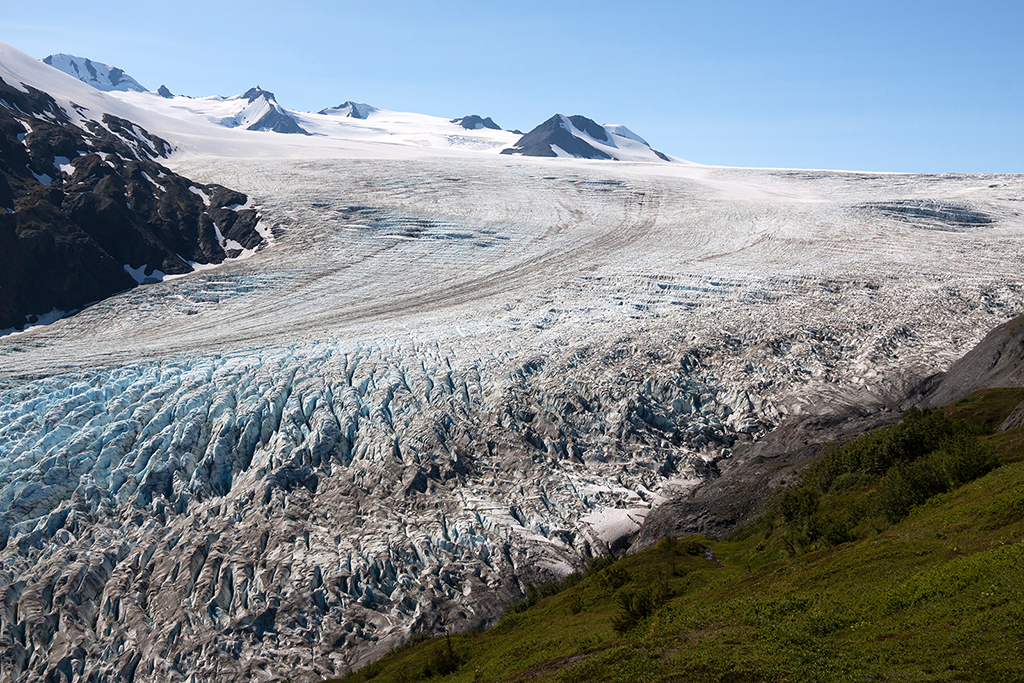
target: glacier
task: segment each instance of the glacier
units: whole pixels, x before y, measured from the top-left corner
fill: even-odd
[[[138,93],[101,93],[0,43],[4,81],[42,86],[76,122],[117,115],[169,140],[176,150],[166,166],[192,180],[237,188],[260,213],[259,233],[269,246],[188,274],[147,283],[87,307],[73,316],[0,337],[0,681],[316,681],[368,663],[414,633],[485,628],[531,584],[567,574],[593,556],[627,550],[650,511],[729,469],[723,463],[791,419],[899,406],[997,325],[1020,313],[1024,178],[1016,175],[909,175],[529,158],[497,154],[518,135],[494,130],[458,131],[448,119],[380,111],[366,120],[327,115],[301,115],[310,137],[224,127],[208,120],[210,103]]]
[[[192,152],[176,155],[168,165],[190,178],[236,187],[257,202],[275,242],[245,259],[123,293],[55,323],[0,338],[0,635],[0,680],[319,680],[367,663],[416,632],[484,627],[530,584],[566,574],[593,556],[624,549],[652,506],[716,472],[716,463],[788,418],[858,405],[892,405],[1021,308],[1021,177],[971,175],[921,176],[403,154],[366,158],[236,158]]]

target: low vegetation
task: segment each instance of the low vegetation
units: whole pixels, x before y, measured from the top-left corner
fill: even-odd
[[[486,632],[431,639],[397,650],[373,665],[346,677],[346,681],[840,681],[1024,681],[1024,429],[995,433],[995,429],[1024,397],[1024,390],[988,390],[941,410],[909,410],[900,425],[868,433],[807,469],[800,480],[785,488],[760,520],[722,541],[700,536],[665,540],[644,551],[617,561],[602,559],[564,581],[540,586],[509,607],[500,623]]]

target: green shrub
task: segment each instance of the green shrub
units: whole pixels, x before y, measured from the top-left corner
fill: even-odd
[[[622,587],[632,579],[630,572],[623,568],[613,565],[602,571],[598,576],[599,584],[605,589],[614,591]]]
[[[946,441],[956,436],[971,434],[972,430],[967,426],[952,420],[941,410],[912,408],[904,412],[901,423],[892,427],[875,430],[861,437],[809,467],[804,473],[802,480],[804,484],[821,493],[837,491],[864,484],[868,478],[881,477],[897,463],[914,461],[941,447]]]
[[[900,463],[891,468],[882,479],[878,493],[877,511],[893,523],[904,518],[914,506],[919,505],[933,496],[953,489],[985,474],[995,467],[996,463],[992,455],[992,451],[975,437],[962,434],[945,442],[943,449],[934,451],[927,456],[911,463]]]
[[[961,434],[947,442],[944,448],[932,454],[931,458],[935,460],[935,465],[940,471],[950,489],[954,488],[978,478],[995,468],[997,462],[994,457],[992,448],[987,446],[975,437]]]
[[[809,519],[818,509],[820,496],[813,490],[805,485],[798,488],[790,488],[785,491],[779,504],[779,508],[786,523],[794,523],[801,520]]]
[[[612,620],[612,626],[617,633],[624,634],[633,629],[640,620],[652,614],[663,601],[656,588],[653,587],[638,591],[623,590],[618,596],[620,611]]]
[[[607,554],[606,556],[598,556],[590,559],[585,570],[585,575],[590,576],[595,574],[610,566],[616,562],[616,558]]]
[[[708,550],[709,546],[704,537],[700,536],[692,536],[682,539],[675,537],[669,537],[664,542],[664,551],[671,556],[681,555],[690,556],[699,556],[704,554]]]
[[[830,546],[834,546],[855,540],[855,536],[852,534],[851,529],[845,522],[839,521],[835,521],[825,525],[821,533],[822,540]]]
[[[423,678],[430,678],[436,676],[445,676],[457,671],[461,663],[460,659],[455,652],[452,646],[450,635],[446,634],[444,641],[437,644],[431,651],[429,655],[428,661],[423,670]]]
[[[800,484],[787,487],[774,504],[774,518],[782,517],[785,527],[781,540],[792,555],[821,543],[832,546],[857,539],[856,528],[864,534],[869,527],[861,524],[865,520],[878,518],[894,523],[906,517],[910,510],[936,494],[943,493],[984,475],[996,465],[991,448],[982,442],[974,428],[952,420],[941,410],[912,408],[904,413],[902,422],[894,427],[873,430],[807,468],[802,476]],[[874,482],[878,482],[876,491],[871,491]],[[862,494],[853,493],[861,489],[868,489]]]
[[[571,594],[566,601],[566,609],[569,614],[578,614],[583,610],[585,605],[582,594],[578,591]]]
[[[988,506],[984,513],[982,529],[987,530],[999,528],[1016,522],[1024,518],[1024,489],[1018,488],[1000,496]]]

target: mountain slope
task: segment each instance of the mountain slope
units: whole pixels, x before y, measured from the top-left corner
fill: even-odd
[[[70,107],[72,115],[50,95],[23,82],[7,69],[0,72],[0,254],[0,329],[19,329],[50,311],[67,312],[139,284],[193,271],[194,264],[211,264],[252,251],[265,241],[258,228],[259,214],[246,207],[247,197],[220,186],[193,183],[156,162],[172,153],[169,143],[131,122],[105,112],[96,119],[80,117],[84,108]]]
[[[1016,386],[1024,384],[1024,317],[1018,317],[992,330],[982,341],[959,360],[943,375],[925,401],[926,405],[942,405],[982,389],[1003,386]]]
[[[45,64],[52,66],[89,85],[103,91],[129,91],[144,92],[148,90],[120,68],[93,61],[86,58],[61,53],[48,56],[42,60]]]

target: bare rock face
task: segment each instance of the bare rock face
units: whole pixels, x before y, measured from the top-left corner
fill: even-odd
[[[1019,316],[994,329],[977,345],[952,366],[926,398],[924,404],[931,406],[945,405],[981,389],[987,388],[1020,386],[1024,385],[1024,322],[1024,316]]]
[[[309,135],[311,134],[299,126],[296,120],[283,109],[277,102],[273,93],[262,89],[258,86],[248,90],[240,97],[248,101],[249,105],[239,116],[245,116],[249,108],[262,108],[266,110],[259,118],[247,125],[247,130],[262,131],[270,131],[285,134],[296,134]],[[233,119],[229,119],[227,124],[233,123]]]
[[[558,155],[552,146],[556,146],[572,157],[588,159],[612,159],[609,154],[594,147],[572,133],[567,124],[570,118],[556,114],[527,133],[512,147],[502,150],[501,154],[520,154],[526,156],[554,157]],[[570,117],[591,124],[589,127],[599,129],[602,135],[601,139],[605,139],[607,135],[603,129],[591,120],[580,116]]]
[[[0,329],[20,329],[37,316],[55,309],[67,312],[145,282],[159,281],[163,276],[192,272],[194,263],[213,264],[259,246],[265,241],[258,228],[259,214],[246,206],[247,196],[217,185],[196,184],[154,161],[171,153],[170,144],[130,122],[105,113],[101,121],[87,121],[88,131],[71,123],[67,113],[47,94],[29,87],[26,93],[0,80],[0,125]]]
[[[476,130],[483,129],[502,130],[490,117],[483,118],[476,114],[453,119],[449,122],[457,124],[468,130]]]
[[[321,114],[328,114],[365,120],[373,113],[379,110],[368,104],[347,101],[337,106],[323,109],[317,112]]]

